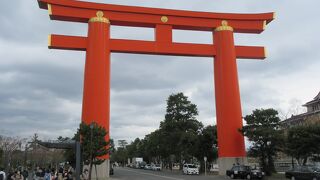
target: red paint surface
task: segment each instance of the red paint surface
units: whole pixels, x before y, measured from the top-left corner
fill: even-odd
[[[261,33],[264,29],[264,20],[268,23],[272,21],[274,17],[273,13],[249,14],[223,13],[201,12],[153,8],[107,4],[95,3],[70,0],[38,0],[40,7],[47,10],[47,4],[51,4],[52,12],[51,19],[58,20],[87,23],[90,18],[93,17],[98,10],[103,11],[106,16],[110,19],[112,25],[143,27],[155,27],[155,25],[161,23],[160,19],[162,16],[166,16],[170,19],[166,24],[172,25],[174,29],[183,29],[196,30],[209,31],[221,25],[221,20],[228,20],[229,25],[233,27],[235,32],[248,33]]]
[[[106,23],[96,22],[89,23],[87,46],[84,81],[83,103],[82,106],[82,121],[85,123],[90,124],[91,122],[95,122],[99,125],[103,127],[108,131],[108,135],[106,136],[106,140],[109,141],[110,108],[110,44],[109,46],[110,29],[109,24]],[[109,156],[105,156],[104,158],[109,158]]]
[[[137,53],[142,54],[165,55],[185,56],[208,57],[216,57],[216,49],[215,45],[205,44],[183,43],[174,43],[167,41],[150,41],[134,40],[114,39],[110,39],[110,48],[111,52],[120,53]],[[51,49],[60,49],[73,50],[86,51],[86,45],[87,37],[74,36],[56,35],[51,35],[51,45],[48,47]],[[265,59],[264,47],[250,46],[236,46],[236,52],[237,58],[248,59]],[[158,47],[162,44],[162,48]],[[160,37],[161,35],[157,36]]]
[[[238,129],[242,128],[242,118],[240,96],[239,90],[237,69],[236,58],[236,52],[234,44],[233,33],[232,31],[220,31],[214,33],[214,39],[216,46],[216,55],[214,61],[214,72],[215,86],[216,108],[217,123],[218,137],[219,157],[244,157],[245,153],[244,138]]]

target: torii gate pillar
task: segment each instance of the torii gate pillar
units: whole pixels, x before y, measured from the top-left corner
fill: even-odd
[[[96,14],[97,16],[90,19],[88,23],[88,32],[87,49],[85,67],[83,100],[82,107],[82,121],[87,124],[94,122],[106,129],[108,134],[105,138],[108,143],[110,135],[109,137],[110,115],[110,54],[110,23],[108,19],[103,17],[103,12],[99,10]],[[98,174],[97,178],[95,173],[92,173],[93,178],[102,179],[109,176],[109,154],[103,157],[106,160],[100,165],[96,166]],[[91,171],[95,172],[95,170]]]
[[[222,26],[216,28],[213,35],[216,48],[216,54],[214,62],[214,70],[215,90],[216,106],[217,128],[217,133],[219,140],[219,151],[218,149],[219,157],[219,170],[220,174],[225,174],[225,170],[229,168],[233,164],[239,163],[244,165],[246,162],[246,156],[244,138],[238,130],[242,128],[242,116],[240,96],[238,81],[237,65],[236,60],[236,52],[233,35],[233,28],[228,25],[227,21],[222,21]]]

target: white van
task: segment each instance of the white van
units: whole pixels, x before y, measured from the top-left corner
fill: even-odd
[[[198,175],[199,173],[199,169],[193,164],[184,164],[183,167],[183,173],[186,174],[197,174]]]

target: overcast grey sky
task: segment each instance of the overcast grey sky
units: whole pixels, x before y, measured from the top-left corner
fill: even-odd
[[[30,137],[37,132],[42,139],[53,139],[59,136],[72,136],[80,123],[85,53],[73,51],[51,50],[47,49],[47,34],[81,35],[86,37],[88,25],[80,23],[70,23],[53,21],[49,20],[47,11],[39,9],[38,5],[36,0],[0,0],[0,135]],[[274,108],[280,111],[282,116],[292,112],[295,107],[312,99],[320,90],[320,38],[319,34],[320,0],[239,0],[235,1],[215,0],[173,0],[169,1],[157,0],[90,0],[94,2],[198,11],[241,13],[253,13],[276,12],[277,16],[275,20],[269,24],[264,32],[258,35],[236,34],[235,44],[265,46],[268,50],[268,57],[265,61],[238,59],[240,86],[242,101],[243,115],[248,114],[256,108]],[[213,77],[213,58],[207,58],[117,54],[112,54],[111,111],[111,137],[116,140],[121,139],[131,140],[137,137],[142,137],[156,129],[164,118],[167,97],[173,93],[182,92],[189,96],[190,100],[198,106],[199,112],[198,119],[206,125],[215,124],[215,111]],[[145,39],[149,40],[153,38],[153,29],[137,29],[118,27],[112,27],[111,36],[115,38]],[[174,41],[183,42],[212,43],[212,33],[174,31]]]

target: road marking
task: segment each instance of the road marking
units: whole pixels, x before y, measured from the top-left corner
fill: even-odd
[[[121,170],[124,170],[132,172],[139,174],[143,174],[152,176],[164,178],[168,179],[179,180],[183,180],[185,179],[171,177],[159,175],[154,174],[150,173],[138,172],[133,170],[123,169]]]

